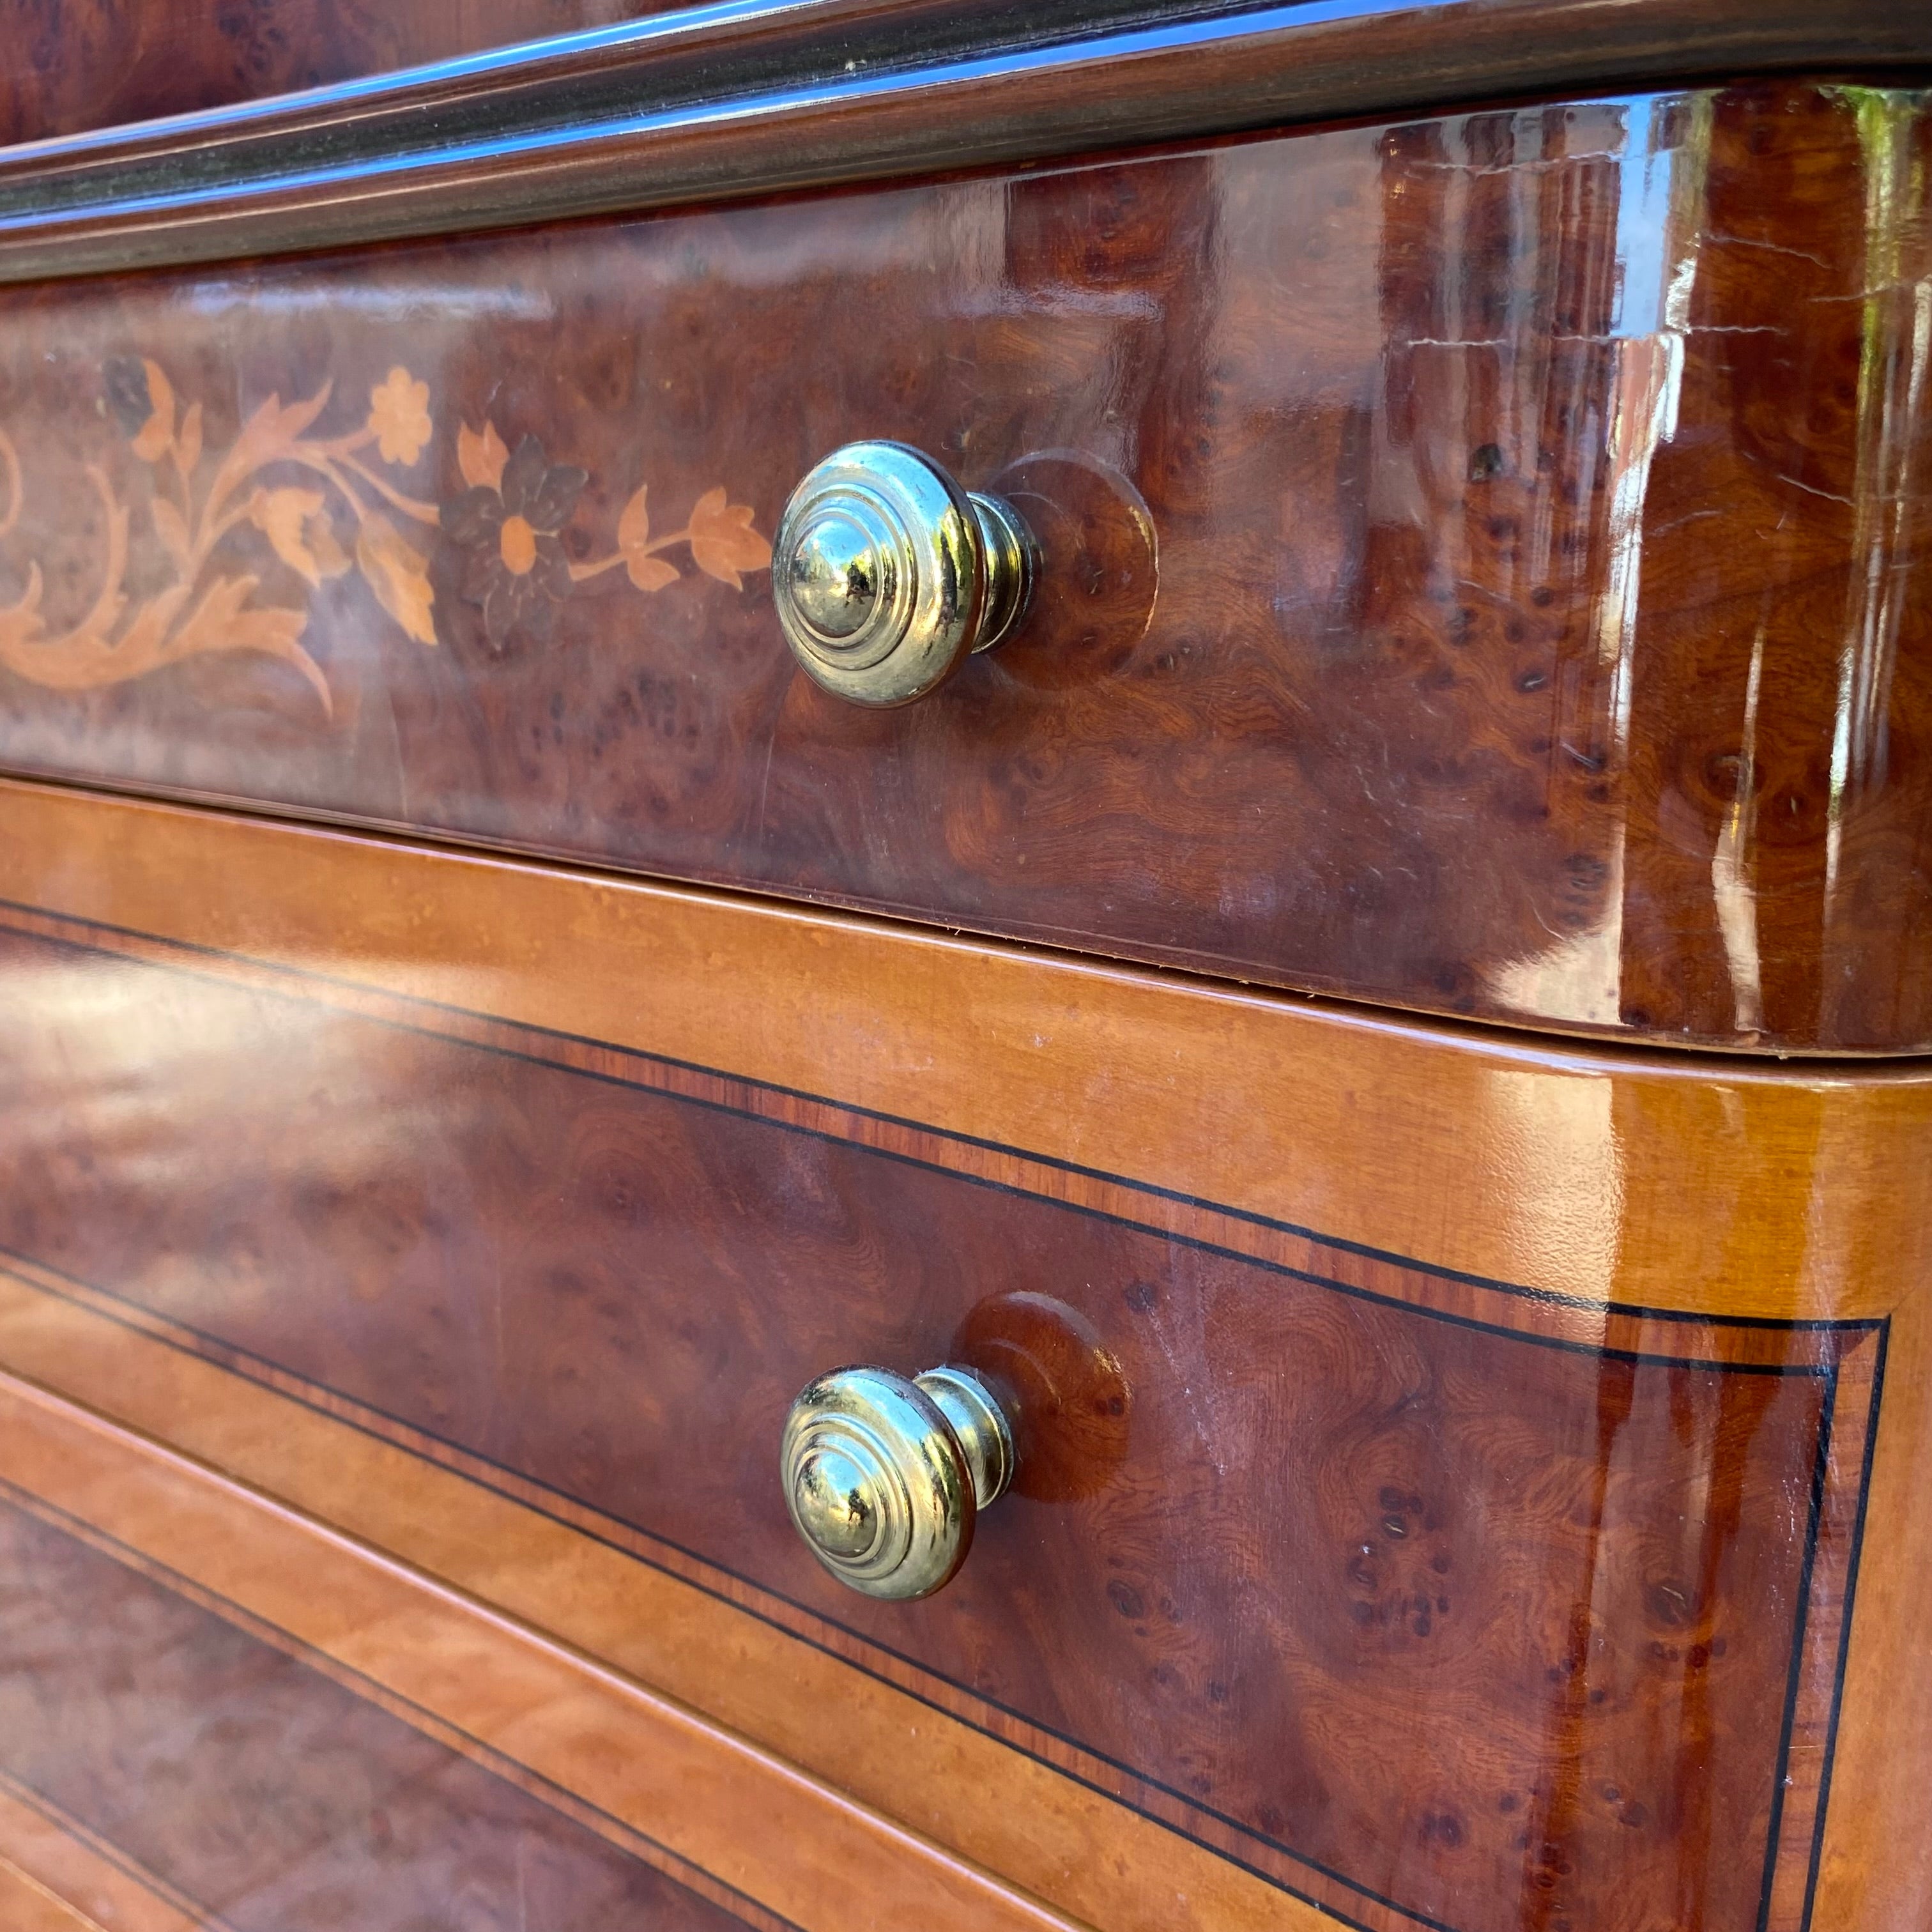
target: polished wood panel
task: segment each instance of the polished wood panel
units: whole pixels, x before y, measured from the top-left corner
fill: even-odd
[[[1451,0],[1331,8],[1169,5],[1160,0],[1037,0],[1024,10],[940,0],[746,0],[728,8],[693,8],[645,28],[607,31],[296,98],[0,154],[0,280],[23,280],[448,232],[1065,155],[1329,118],[1792,71],[1911,80],[1932,60],[1932,28],[1920,9],[1885,0]],[[443,10],[434,1],[410,10],[436,29]]]
[[[1086,1780],[1018,1750],[911,1689],[904,1672],[882,1675],[842,1654],[836,1629],[790,1635],[754,1595],[704,1587],[672,1552],[647,1562],[552,1495],[514,1496],[502,1474],[485,1484],[310,1399],[218,1364],[135,1310],[22,1263],[0,1270],[0,1366],[272,1496],[688,1706],[1080,1920],[1112,1932],[1312,1932],[1312,1909],[1233,1863],[1101,1794]],[[0,1849],[19,1844],[18,1832],[0,1828]]]
[[[360,1887],[364,1908],[350,1922],[386,1925],[461,1890],[465,1868],[484,1909],[507,1872],[513,1907],[520,1864],[532,1924],[664,1924],[881,1928],[906,1922],[1054,1932],[1067,1923],[711,1726],[382,1560],[61,1402],[10,1382],[0,1387],[0,1427],[7,1444],[12,1651],[40,1666],[7,1674],[13,1782],[68,1823],[104,1838],[238,1927],[303,1923]],[[251,1832],[210,1828],[245,1802]],[[68,1722],[46,1719],[55,1692]]]
[[[1099,1178],[1070,1199],[1064,1168],[906,1124],[856,1126],[849,1109],[572,1040],[439,1007],[345,1001],[346,903],[322,896],[338,932],[334,982],[16,913],[5,1054],[15,1100],[5,1241],[172,1337],[470,1475],[549,1507],[799,1631],[840,1630],[854,1660],[914,1688],[1300,1893],[1374,1923],[1396,1907],[1484,1928],[1524,1882],[1642,1932],[1687,1886],[1712,1925],[1804,1923],[1882,1340],[1872,1324],[1740,1324],[1561,1305]],[[841,1595],[796,1548],[776,1498],[770,1448],[791,1388],[830,1361],[864,1354],[904,1366],[955,1350],[1010,1374],[1037,1346],[1041,1297],[1065,1303],[1132,1391],[1118,1425],[1079,1414],[983,1532],[964,1576],[934,1604],[890,1610]],[[236,835],[422,868],[394,902],[420,924],[430,878],[510,872],[263,826]],[[98,812],[207,830],[176,814],[68,802],[70,824]],[[1912,1094],[1913,1083],[1870,1076],[1840,1088]],[[202,866],[216,896],[237,890],[235,868]],[[1870,1288],[1906,1293],[1894,1256]],[[1414,1785],[1416,1758],[1439,1767],[1440,1792]]]
[[[271,989],[298,970],[305,998],[491,1042],[494,1020],[623,1049],[631,1077],[660,1062],[667,1088],[698,1065],[730,1077],[693,1094],[788,1116],[782,1093],[830,1096],[842,1135],[1020,1181],[1040,1194],[1111,1206],[1127,1184],[1138,1216],[1180,1232],[1182,1216],[1220,1203],[1216,1242],[1294,1267],[1308,1264],[1307,1229],[1396,1258],[1372,1284],[1396,1298],[1408,1293],[1400,1258],[1532,1288],[1543,1310],[1578,1301],[1582,1334],[1603,1303],[1744,1318],[1843,1320],[1884,1316],[1932,1271],[1932,1241],[1916,1180],[1932,1162],[1932,1070],[1918,1064],[1846,1070],[1569,1048],[944,938],[849,918],[21,784],[0,782],[0,890],[13,926],[174,964],[184,945],[210,970]],[[963,1141],[1016,1150],[988,1168]],[[934,1131],[901,1140],[908,1120]]]
[[[6,614],[0,618],[0,762],[187,794],[228,796],[874,909],[1420,1009],[1647,1039],[1787,1052],[1901,1052],[1932,1045],[1932,706],[1924,473],[1932,387],[1915,378],[1916,288],[1932,262],[1932,121],[1916,94],[1783,84],[1350,128],[1133,161],[385,253],[16,292],[0,304]],[[862,434],[917,442],[977,485],[1009,486],[1045,536],[1048,591],[1033,628],[905,712],[863,713],[796,674],[768,602],[765,546],[790,485],[830,446]]]
[[[470,1922],[610,1932],[645,1922],[670,1932],[722,1932],[745,1922],[451,1748],[302,1661],[26,1509],[0,1507],[5,1582],[0,1596],[0,1756],[10,1784],[156,1874],[208,1922],[254,1932],[342,1926],[406,1929],[458,1908]]]

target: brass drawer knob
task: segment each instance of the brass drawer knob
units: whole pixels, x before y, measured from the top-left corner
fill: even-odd
[[[990,649],[1011,632],[1028,603],[1036,565],[1036,547],[1024,521],[1007,502],[964,490],[945,470],[916,449],[887,441],[848,444],[819,463],[795,488],[782,515],[775,539],[772,583],[780,622],[794,654],[824,688],[860,704],[884,707],[908,703],[937,687],[970,654]]]
[[[931,1595],[956,1574],[970,1545],[976,1517],[1007,1488],[1016,1465],[1012,1424],[992,1388],[970,1370],[941,1366],[911,1379],[879,1368],[855,1365],[817,1378],[795,1400],[786,1421],[780,1458],[784,1494],[793,1521],[814,1554],[839,1580],[873,1598],[902,1600]]]

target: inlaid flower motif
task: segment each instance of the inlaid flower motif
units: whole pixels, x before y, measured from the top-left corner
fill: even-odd
[[[621,572],[636,590],[654,596],[688,579],[666,553],[687,548],[697,572],[735,588],[770,560],[752,510],[717,485],[699,495],[681,527],[655,529],[646,484],[639,480],[616,519],[613,550],[572,562],[560,539],[589,479],[583,468],[550,463],[538,438],[526,435],[512,453],[492,422],[457,423],[455,462],[466,490],[446,506],[414,497],[383,467],[416,465],[434,438],[430,386],[399,364],[370,389],[366,418],[336,434],[319,427],[335,391],[332,377],[293,403],[269,394],[236,428],[205,430],[201,402],[178,392],[152,358],[124,354],[103,362],[101,405],[146,472],[130,496],[106,465],[89,464],[87,472],[100,502],[101,584],[88,611],[66,630],[53,630],[41,608],[46,581],[40,563],[28,559],[26,591],[0,612],[0,670],[51,689],[73,692],[126,682],[202,656],[245,652],[277,657],[302,675],[330,716],[333,702],[326,668],[304,646],[310,598],[290,605],[284,572],[312,593],[353,573],[401,634],[426,648],[438,644],[438,592],[480,605],[488,647],[501,654],[518,632],[547,634],[557,604],[588,580]],[[9,542],[23,502],[21,467],[12,443],[0,427],[0,542]]]
[[[431,437],[433,427],[428,410],[430,390],[427,381],[412,380],[406,368],[392,367],[384,382],[372,388],[367,429],[375,436],[382,460],[405,467],[414,465]]]
[[[694,504],[688,520],[688,541],[693,560],[701,571],[736,590],[742,588],[742,572],[770,566],[771,546],[753,527],[754,512],[751,506],[730,503],[722,487],[707,490]]]
[[[491,648],[501,652],[519,631],[538,638],[548,634],[555,605],[571,594],[573,576],[559,536],[588,479],[583,468],[550,464],[538,438],[526,434],[506,459],[486,446],[495,433],[486,424],[486,437],[460,443],[460,466],[472,486],[444,509],[443,525],[449,542],[464,555],[461,596],[483,607],[484,634]],[[494,470],[496,483],[482,479]]]

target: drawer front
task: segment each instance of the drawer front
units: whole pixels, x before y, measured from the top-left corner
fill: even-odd
[[[698,1874],[682,1883],[647,1840],[623,1845],[548,1803],[523,1780],[391,1707],[354,1674],[329,1667],[164,1568],[102,1538],[10,1481],[0,1502],[0,1904],[9,1928],[68,1932],[98,1925],[174,1932],[217,1924],[250,1932],[352,1925],[370,1930],[460,1924],[584,1928],[583,1932],[733,1932],[748,1922],[768,1932],[780,1923]],[[19,1439],[10,1429],[9,1479],[20,1478]],[[50,1897],[72,1910],[50,1916]]]
[[[297,1441],[322,1418],[390,1456],[385,1493],[360,1499],[356,1532],[554,1628],[571,1590],[429,1527],[427,1486],[458,1478],[924,1704],[938,1736],[862,1752],[837,1702],[788,1717],[754,1670],[726,1688],[707,1653],[637,1665],[737,1724],[1076,1916],[1104,1924],[1238,1922],[1208,1886],[1194,1904],[1126,1821],[1240,1880],[1244,1912],[1312,1901],[1357,1924],[1510,1932],[1528,1898],[1592,1932],[1811,1923],[1834,1761],[1840,1712],[1890,1310],[1925,1288],[1906,1175],[1932,1127],[1922,1079],[1808,1082],[1549,1057],[748,908],[14,788],[4,864],[8,1286],[0,1364],[117,1414],[139,1402],[86,1336],[117,1328],[191,1362],[217,1394],[147,1427],[305,1505],[298,1478],[262,1465],[264,1400]],[[986,1512],[961,1576],[927,1603],[872,1604],[821,1574],[786,1521],[776,1462],[787,1402],[815,1373],[856,1358],[909,1372],[950,1358],[1019,1388],[1023,1424],[1016,1492]],[[936,1765],[963,1736],[1110,1802],[1124,1885],[1055,1870],[1031,1821],[964,1817]],[[1569,1219],[1533,1276],[1500,1276],[1359,1239],[1417,1206],[1426,1218]],[[1190,1189],[1190,1142],[1244,1096],[1262,1162],[1295,1142],[1296,1216]],[[779,1058],[856,976],[873,989],[872,1075],[803,1079]],[[1774,1172],[1801,1196],[1814,1174],[1852,1176],[1843,1207],[1870,1244],[1796,1242],[1759,1210]],[[1112,1114],[1159,1109],[1142,1172],[1109,1165]],[[508,934],[454,966],[434,937],[494,910]],[[957,1097],[987,1088],[1028,1113],[1031,1135],[1001,1137]],[[560,976],[502,963],[536,930],[577,962]],[[1568,1131],[1570,1174],[1526,1144]],[[1910,1575],[1911,1538],[1876,1559],[1886,1577]],[[782,956],[800,924],[816,975]],[[1608,1241],[1579,1234],[1610,1203]],[[1102,1016],[1125,1042],[1094,1054]]]
[[[1932,1042],[1926,386],[1914,375],[1917,290],[1932,262],[1923,96],[1786,84],[1437,116],[966,180],[345,254],[9,290],[0,316],[0,759],[8,766],[381,824],[1399,1004],[1577,1029],[1802,1051],[1920,1050]],[[786,651],[765,566],[788,494],[829,448],[862,436],[905,441],[1022,511],[1042,548],[1036,606],[1022,632],[916,704],[871,712],[821,692]]]

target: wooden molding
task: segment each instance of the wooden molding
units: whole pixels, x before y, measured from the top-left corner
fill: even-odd
[[[210,971],[296,971],[310,998],[367,989],[682,1062],[1141,1185],[1544,1297],[1731,1318],[1852,1320],[1885,1316],[1932,1274],[1932,1240],[1914,1181],[1932,1159],[1932,1071],[1925,1063],[1778,1063],[1568,1046],[1498,1031],[1454,1028],[790,907],[15,782],[0,782],[0,900],[207,952]]]
[[[258,102],[20,146],[0,155],[0,280],[16,280],[368,242],[1054,157],[1134,143],[1218,136],[1301,121],[1481,99],[1802,70],[1897,74],[1932,60],[1932,20],[1887,0],[1496,0],[1172,8],[1131,0],[1065,0],[1023,9],[878,0],[757,1],[688,10]]]

